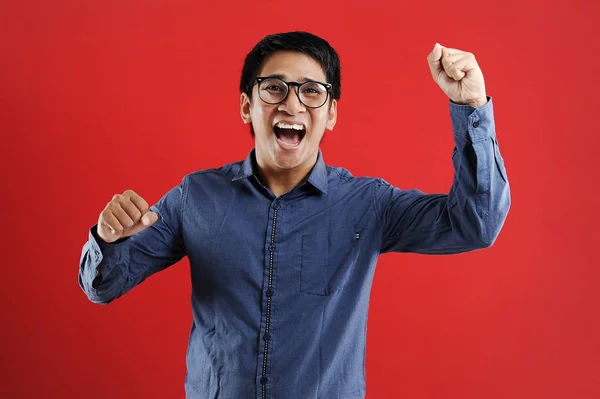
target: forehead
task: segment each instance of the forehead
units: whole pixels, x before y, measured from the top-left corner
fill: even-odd
[[[286,80],[294,81],[309,80],[313,80],[325,82],[326,78],[324,71],[320,63],[310,56],[301,52],[291,51],[277,51],[269,56],[265,61],[261,70],[258,76],[265,76],[280,75]]]

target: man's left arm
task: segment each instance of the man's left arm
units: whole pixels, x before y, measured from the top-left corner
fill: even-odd
[[[491,246],[496,239],[505,221],[510,205],[510,188],[503,159],[500,153],[495,129],[492,98],[488,96],[485,105],[473,106],[449,101],[450,111],[455,144],[452,154],[452,161],[454,169],[454,181],[448,194],[426,194],[418,190],[402,190],[379,178],[374,188],[374,197],[378,215],[383,231],[383,239],[381,252],[410,252],[430,254],[448,254],[464,252]]]
[[[401,190],[380,179],[374,187],[374,197],[378,217],[383,230],[382,252],[412,252],[434,254],[458,253],[491,246],[496,239],[505,221],[510,205],[510,189],[503,159],[500,153],[495,128],[492,98],[487,96],[483,74],[473,53],[442,46],[437,43],[427,59],[433,79],[448,97],[455,145],[452,155],[454,170],[454,181],[448,194],[425,194],[418,190]]]

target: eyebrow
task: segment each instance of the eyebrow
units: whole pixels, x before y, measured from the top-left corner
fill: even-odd
[[[276,78],[286,81],[286,79],[285,75],[277,74],[273,74],[271,75],[265,76],[271,78]],[[318,82],[318,80],[313,79],[309,77],[301,77],[299,81],[299,82],[303,83],[309,81]]]

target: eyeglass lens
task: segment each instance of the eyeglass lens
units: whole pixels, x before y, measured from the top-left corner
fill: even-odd
[[[288,92],[288,85],[279,79],[273,78],[262,80],[258,88],[260,98],[264,101],[270,104],[277,104],[283,101]],[[311,107],[320,107],[326,102],[327,96],[327,91],[326,87],[318,83],[312,82],[306,82],[299,87],[298,89],[300,101],[306,106]]]

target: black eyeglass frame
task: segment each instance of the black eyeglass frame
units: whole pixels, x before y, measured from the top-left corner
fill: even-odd
[[[307,81],[302,83],[294,82],[288,82],[276,77],[257,77],[254,84],[260,85],[263,81],[271,79],[278,80],[284,83],[287,88],[287,92],[284,98],[280,101],[275,103],[271,103],[264,100],[260,95],[260,88],[258,91],[258,95],[261,100],[266,103],[272,105],[276,105],[285,102],[290,92],[290,86],[298,87],[296,94],[298,99],[301,104],[308,108],[314,109],[319,108],[326,104],[330,94],[332,88],[332,84],[315,81]],[[300,92],[302,85],[311,84],[319,84],[325,87],[327,94],[325,100],[321,105],[317,106],[310,106],[305,104],[300,98]]]

